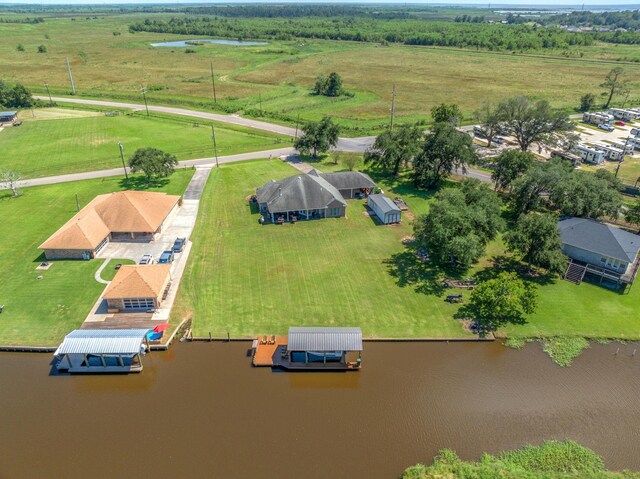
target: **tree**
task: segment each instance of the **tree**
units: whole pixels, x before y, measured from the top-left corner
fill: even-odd
[[[442,103],[442,104],[435,106],[431,109],[431,115],[434,123],[450,123],[454,125],[459,124],[462,119],[462,112],[457,104],[448,104]]]
[[[313,94],[320,95],[331,97],[336,97],[343,94],[343,82],[341,76],[335,72],[331,72],[328,77],[324,75],[319,75],[316,79],[313,89]]]
[[[313,93],[316,95],[324,95],[325,92],[327,87],[327,77],[324,75],[319,75],[316,79],[315,84],[314,82]]]
[[[454,170],[459,169],[466,173],[466,166],[477,162],[477,156],[473,147],[472,140],[468,134],[459,131],[453,126],[447,123],[438,123],[430,133],[426,135],[421,152],[416,157],[414,161],[414,181],[417,186],[430,188],[439,186],[442,180],[450,175]]]
[[[340,96],[343,92],[343,82],[341,76],[335,72],[331,72],[327,80],[325,95],[331,97],[335,97]]]
[[[534,161],[534,157],[532,153],[515,150],[508,150],[497,156],[495,163],[495,168],[492,174],[492,178],[496,185],[496,189],[500,188],[506,190],[510,187],[511,183],[530,169]]]
[[[553,182],[548,189],[549,199],[553,207],[557,209],[563,215],[580,217],[597,218],[606,215],[616,217],[622,206],[622,197],[619,191],[622,186],[613,174],[605,170],[598,170],[595,174],[587,172],[577,172],[573,171],[561,181]]]
[[[566,266],[566,260],[561,250],[561,244],[560,235],[557,224],[557,217],[552,214],[529,213],[519,217],[515,226],[504,235],[504,239],[510,251],[521,255],[522,259],[527,262],[529,271],[533,264],[555,272],[560,272]]]
[[[396,177],[401,166],[406,166],[411,163],[416,156],[420,151],[420,142],[423,137],[423,133],[419,127],[407,125],[403,125],[394,130],[388,130],[380,134],[376,139],[371,148],[367,149],[364,155],[364,160],[366,164],[373,164],[390,171]]]
[[[344,154],[340,155],[340,161],[343,166],[349,171],[353,171],[358,165],[360,161],[359,157],[353,154]]]
[[[495,137],[503,132],[504,128],[503,123],[502,111],[498,107],[494,106],[489,102],[485,101],[482,107],[474,112],[474,118],[479,124],[480,133],[487,139],[487,147],[490,148]]]
[[[16,50],[20,52],[24,52],[25,50],[24,46],[23,44],[19,44],[16,46]]]
[[[604,107],[605,109],[609,107],[613,97],[626,87],[626,83],[623,79],[624,70],[620,67],[616,67],[611,69],[600,86],[602,88],[606,90],[601,94],[607,98]]]
[[[0,80],[0,106],[8,108],[30,108],[33,104],[33,100],[31,92],[21,84],[17,83],[12,87]]]
[[[518,216],[537,209],[541,206],[543,201],[542,194],[550,191],[553,186],[565,182],[570,174],[574,171],[570,163],[558,158],[552,158],[550,161],[543,163],[538,162],[534,163],[527,173],[513,181],[510,186],[509,202],[514,213]]]
[[[590,111],[594,108],[596,99],[595,95],[591,93],[587,93],[580,98],[580,106],[579,110],[582,112],[586,112]]]
[[[0,183],[4,189],[11,189],[13,197],[20,196],[19,183],[23,178],[22,174],[10,170],[0,172]]]
[[[526,324],[526,315],[531,314],[535,311],[537,304],[537,293],[535,285],[518,278],[515,273],[502,272],[496,278],[480,283],[471,293],[469,303],[460,310],[459,314],[473,317],[480,331],[486,332],[495,331],[500,327],[506,324]]]
[[[469,266],[484,254],[486,244],[494,238],[504,225],[501,215],[500,199],[490,188],[476,180],[465,180],[461,189],[447,189],[439,192],[427,215],[419,217],[414,223],[414,234],[417,245],[428,251],[432,259],[439,264],[450,264],[465,268]]]
[[[175,156],[154,148],[138,148],[129,161],[129,165],[133,173],[142,171],[145,174],[148,186],[151,182],[152,178],[162,178],[170,176],[178,164],[178,160]]]
[[[46,45],[42,44],[40,45],[39,45],[37,49],[38,53],[47,53],[47,49]]]
[[[629,207],[625,213],[625,220],[629,223],[640,227],[640,199],[638,199],[633,205]],[[640,229],[639,232],[640,235]]]
[[[532,143],[536,143],[541,146],[548,147],[554,147],[568,142],[573,138],[570,134],[575,127],[566,114],[560,111],[554,111],[546,100],[540,100],[534,103],[527,97],[520,96],[508,99],[502,102],[498,107],[507,128],[516,139],[522,151],[527,151]]]
[[[296,139],[293,146],[299,151],[305,154],[311,153],[313,158],[317,158],[318,153],[327,151],[338,142],[340,129],[339,125],[335,124],[330,117],[325,117],[319,122],[308,122],[302,127],[303,135]]]

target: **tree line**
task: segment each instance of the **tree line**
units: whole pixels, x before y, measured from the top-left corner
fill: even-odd
[[[27,17],[25,18],[0,18],[0,23],[23,24],[35,24],[44,23],[44,17],[37,17],[33,18]]]
[[[401,43],[409,45],[419,45],[484,49],[498,51],[527,51],[549,49],[566,49],[573,46],[588,46],[593,45],[596,33],[572,33],[556,28],[536,28],[529,25],[509,25],[478,23],[461,23],[413,19],[403,20],[392,20],[356,17],[323,17],[269,18],[268,22],[259,17],[252,18],[190,17],[181,16],[168,19],[149,19],[129,25],[130,32],[148,32],[211,36],[229,38],[254,38],[284,40],[299,38],[342,40],[348,41]]]

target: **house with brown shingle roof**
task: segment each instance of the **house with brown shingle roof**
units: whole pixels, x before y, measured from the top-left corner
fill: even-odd
[[[164,293],[169,285],[171,278],[170,272],[171,264],[152,264],[150,265],[123,265],[105,290],[103,297],[107,302],[108,311],[114,312],[145,311],[158,308],[162,302]]]
[[[161,232],[166,219],[179,207],[181,197],[164,193],[136,191],[121,191],[97,196],[41,245],[47,259],[91,259],[110,241],[152,241],[157,234]]]

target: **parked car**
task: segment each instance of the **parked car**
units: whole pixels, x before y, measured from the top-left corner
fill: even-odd
[[[162,253],[158,261],[158,264],[171,264],[174,260],[174,255],[173,251],[167,250]]]
[[[614,129],[611,125],[607,124],[599,124],[598,127],[599,128],[603,130],[608,131],[610,132],[614,130]]]
[[[144,265],[149,264],[153,264],[153,260],[154,260],[153,256],[149,254],[145,254],[140,261],[139,264]]]
[[[626,126],[626,123],[622,121],[615,121],[615,123],[614,124],[618,126]]]
[[[172,249],[173,252],[176,253],[180,252],[183,250],[186,243],[186,238],[177,238],[174,243]]]

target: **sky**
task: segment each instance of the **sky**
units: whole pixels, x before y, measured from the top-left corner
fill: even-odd
[[[102,5],[111,4],[166,4],[209,3],[213,4],[217,3],[226,4],[232,3],[236,4],[240,3],[292,3],[296,4],[303,3],[384,3],[434,5],[472,5],[485,6],[489,5],[489,0],[450,0],[445,2],[430,0],[409,0],[409,2],[388,0],[346,0],[342,1],[328,0],[277,0],[273,2],[266,0],[201,0],[186,0],[182,1],[176,0],[47,0],[0,0],[0,4],[37,4],[41,5],[58,4],[84,4]],[[575,6],[580,7],[584,4],[585,8],[597,6],[608,8],[619,6],[640,8],[640,0],[541,0],[533,2],[532,0],[505,0],[498,2],[491,2],[492,8],[497,8],[510,6],[545,7],[552,7],[556,8],[568,6]]]

